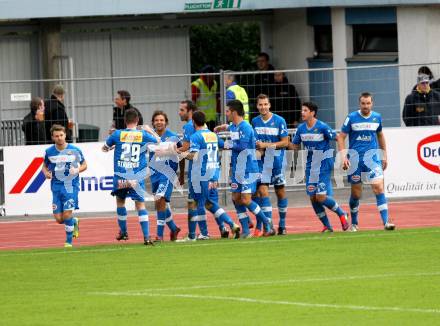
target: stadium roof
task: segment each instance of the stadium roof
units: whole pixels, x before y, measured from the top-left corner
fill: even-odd
[[[23,0],[0,0],[0,20],[7,20],[41,18],[74,17],[101,16],[126,15],[165,14],[192,12],[227,11],[227,10],[240,11],[271,9],[279,9],[313,7],[333,7],[342,6],[346,7],[359,6],[388,6],[439,4],[438,0],[433,1],[413,0],[295,0],[274,0],[270,1],[264,0],[166,0],[162,1],[134,0]]]

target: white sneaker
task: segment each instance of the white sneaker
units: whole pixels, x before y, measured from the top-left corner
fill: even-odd
[[[178,239],[174,242],[195,242],[196,240],[196,238],[189,238],[188,236],[182,239]]]
[[[209,240],[210,238],[209,234],[205,236],[206,235],[200,234],[197,236],[197,240]]]
[[[390,224],[389,222],[384,225],[384,230],[389,230],[387,231],[395,230],[395,224],[391,223]]]
[[[352,224],[350,227],[349,231],[352,232],[356,232],[360,229],[359,228],[357,224]]]

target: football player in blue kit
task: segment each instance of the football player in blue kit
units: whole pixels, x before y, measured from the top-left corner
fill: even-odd
[[[54,218],[60,224],[64,224],[66,235],[65,247],[68,248],[72,247],[72,238],[79,238],[79,222],[78,218],[72,216],[73,210],[78,209],[79,174],[88,168],[80,149],[73,145],[66,142],[66,131],[64,127],[60,125],[54,124],[49,131],[55,144],[48,148],[45,152],[43,168],[43,172],[46,178],[51,180],[51,189],[53,198],[52,205]]]
[[[189,230],[188,238],[184,240],[191,241],[197,240],[195,234],[197,221],[201,219],[206,220],[206,213],[205,208],[209,210],[219,222],[229,224],[232,233],[236,239],[240,237],[240,228],[219,205],[218,200],[218,193],[217,189],[220,172],[218,151],[220,146],[218,136],[214,133],[207,129],[205,113],[198,111],[193,113],[192,119],[194,126],[195,132],[190,138],[190,146],[189,153],[182,153],[186,159],[192,160],[192,168],[189,177],[189,192],[194,201],[190,203]]]
[[[371,184],[372,190],[376,197],[376,202],[385,230],[394,230],[396,225],[389,221],[387,200],[384,193],[384,177],[383,172],[387,167],[386,144],[385,138],[382,129],[382,119],[379,113],[372,111],[373,103],[373,99],[372,94],[365,92],[359,96],[359,110],[353,112],[348,115],[341,129],[338,141],[338,146],[340,151],[346,151],[345,140],[348,135],[349,139],[349,148],[348,153],[344,153],[343,168],[348,170],[348,179],[351,184],[351,195],[349,200],[349,204],[351,213],[351,224],[350,231],[355,232],[359,230],[358,216],[359,202],[362,192],[362,182]]]
[[[335,131],[331,129],[328,125],[316,118],[318,109],[317,105],[311,102],[303,103],[301,112],[303,121],[298,127],[292,142],[294,146],[294,150],[299,150],[301,142],[307,152],[306,172],[305,170],[306,182],[306,191],[310,198],[314,210],[324,227],[322,232],[333,232],[333,229],[325,211],[325,207],[336,213],[339,217],[343,230],[346,231],[349,227],[346,214],[332,197],[333,192],[331,180],[331,175],[334,164],[334,151],[330,146],[330,141],[335,140],[337,136]]]
[[[286,121],[280,116],[270,111],[271,106],[270,101],[268,96],[264,94],[257,95],[257,107],[260,115],[252,119],[252,123],[256,136],[256,149],[261,153],[261,158],[258,162],[261,178],[257,183],[257,191],[254,200],[258,204],[269,219],[272,220],[272,207],[269,195],[269,185],[273,183],[277,199],[279,216],[278,235],[282,235],[286,234],[286,219],[288,200],[285,191],[285,185],[286,183],[284,171],[285,167],[285,150],[289,142]],[[262,232],[261,227],[258,223],[253,236],[260,236]]]
[[[173,220],[170,204],[171,196],[174,187],[174,183],[178,181],[176,173],[179,161],[177,155],[169,155],[163,156],[159,155],[160,148],[154,145],[150,147],[149,158],[150,177],[153,195],[155,196],[155,203],[157,215],[157,234],[155,240],[158,242],[163,241],[164,229],[165,224],[170,228],[170,240],[175,241],[181,229],[177,227]],[[162,149],[167,150],[163,147],[168,147],[180,144],[179,138],[177,134],[167,128],[168,122],[168,118],[165,112],[158,110],[153,113],[152,118],[152,125],[155,131],[161,139],[161,143]],[[158,153],[155,155],[156,150]]]
[[[232,150],[231,163],[232,172],[231,179],[231,190],[233,200],[238,217],[242,227],[242,237],[246,238],[250,236],[249,225],[249,218],[246,213],[246,209],[252,212],[263,225],[264,229],[263,236],[272,236],[276,233],[272,228],[269,220],[256,202],[252,200],[252,196],[256,191],[256,184],[259,174],[258,164],[256,160],[256,140],[254,131],[252,127],[244,118],[245,113],[242,103],[238,100],[232,100],[227,103],[227,107],[225,112],[230,125],[226,124],[218,126],[214,130],[215,132],[226,131],[230,131],[231,139],[224,142],[224,148]]]
[[[114,175],[112,195],[116,196],[117,211],[119,230],[116,240],[128,240],[127,223],[127,211],[125,207],[126,198],[129,197],[135,201],[135,207],[138,213],[139,220],[143,235],[145,245],[153,245],[149,235],[149,217],[144,203],[145,189],[145,179],[147,175],[147,161],[146,154],[148,144],[154,144],[160,142],[160,138],[153,136],[154,132],[146,125],[144,130],[137,130],[139,118],[137,111],[133,109],[130,109],[125,112],[126,129],[118,130],[114,131],[107,139],[102,149],[105,153],[114,147]]]

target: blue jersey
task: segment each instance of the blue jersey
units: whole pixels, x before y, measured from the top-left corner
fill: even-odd
[[[312,128],[308,128],[305,122],[300,124],[297,129],[296,133],[292,142],[298,145],[302,142],[307,153],[307,157],[306,170],[310,170],[312,167],[312,160],[315,152],[315,155],[319,153],[315,151],[321,151],[323,153],[331,149],[330,144],[330,140],[334,140],[336,136],[336,132],[329,126],[320,120],[316,120],[315,124]],[[321,161],[320,171],[325,171],[332,170],[334,164],[333,149],[330,157],[326,158]]]
[[[46,167],[52,172],[51,187],[52,192],[65,189],[69,191],[72,186],[75,191],[79,191],[79,179],[78,175],[73,176],[68,174],[71,167],[78,168],[84,161],[83,155],[80,149],[69,143],[64,150],[60,151],[54,145],[46,149],[44,160]]]
[[[195,131],[197,132],[191,136],[190,141],[190,152],[199,152],[198,159],[193,162],[194,173],[200,173],[200,176],[205,176],[205,180],[209,175],[209,181],[218,181],[220,172],[219,165],[219,156],[218,158],[219,149],[218,138],[216,134],[207,129]]]
[[[160,179],[165,174],[161,173],[167,168],[163,165],[169,166],[176,173],[178,166],[178,159],[177,155],[172,156],[160,157],[154,157],[154,152],[150,150],[149,157],[149,165],[151,176],[151,181],[153,182]],[[180,142],[177,134],[167,128],[164,133],[161,137],[161,143],[174,143],[179,144]],[[169,179],[173,176],[169,176],[165,176]]]
[[[124,178],[119,174],[129,174],[131,179],[136,175],[140,176],[138,181],[145,177],[147,164],[146,154],[147,148],[147,144],[152,143],[157,143],[156,139],[150,134],[143,130],[131,129],[115,130],[107,139],[105,144],[109,147],[115,145],[114,156],[114,166],[115,178],[114,187],[117,179]]]
[[[231,161],[232,169],[232,173],[235,174],[238,164],[243,163],[245,164],[245,174],[246,178],[249,173],[256,173],[259,171],[258,166],[255,155],[255,144],[256,140],[254,130],[248,122],[243,120],[239,125],[230,124],[228,127],[228,131],[230,131],[231,139],[233,146],[231,149],[232,151]],[[239,157],[239,154],[244,150],[249,150],[248,154],[246,157],[246,162],[243,162],[244,155]],[[241,161],[239,162],[239,158]]]
[[[272,114],[272,117],[268,121],[264,121],[261,115],[258,116],[252,119],[252,125],[255,131],[257,141],[272,143],[279,142],[283,138],[288,136],[287,126],[284,118],[276,114]],[[273,169],[282,169],[285,149],[281,149],[277,151],[279,155],[274,157]],[[264,156],[262,159],[264,163]]]
[[[190,140],[191,136],[195,133],[195,129],[192,120],[189,120],[183,127],[183,135],[182,142],[190,142]],[[192,160],[189,161],[188,171],[188,175],[190,175],[192,166]]]
[[[356,150],[359,154],[361,156],[370,149],[378,149],[377,133],[382,131],[382,119],[379,113],[372,111],[368,117],[363,116],[360,111],[355,111],[348,115],[341,129],[341,131],[349,136],[349,149]]]

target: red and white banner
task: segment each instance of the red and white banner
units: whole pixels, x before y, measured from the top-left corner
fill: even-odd
[[[387,144],[388,160],[388,167],[385,171],[385,189],[387,197],[405,197],[436,196],[440,196],[440,127],[414,127],[412,128],[385,128],[384,132]]]

